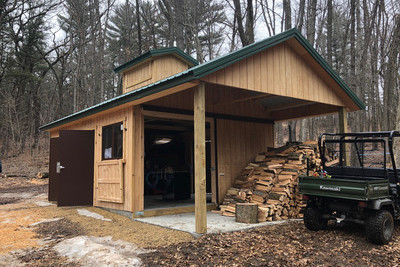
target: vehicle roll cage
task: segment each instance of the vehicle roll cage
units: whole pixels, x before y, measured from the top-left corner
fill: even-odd
[[[379,132],[367,132],[345,133],[321,133],[318,139],[318,144],[321,155],[322,162],[322,166],[325,170],[325,143],[340,143],[340,156],[339,163],[342,168],[343,166],[343,154],[345,148],[344,145],[346,143],[354,143],[359,161],[361,166],[363,167],[363,160],[360,153],[356,143],[364,143],[365,141],[375,143],[383,143],[384,151],[384,169],[386,174],[386,139],[387,139],[390,156],[392,163],[393,170],[396,183],[399,183],[398,171],[396,165],[393,149],[393,138],[400,137],[400,131],[383,131]],[[338,137],[339,139],[326,140],[324,137]],[[361,153],[363,153],[364,146],[361,146],[362,150]],[[365,140],[364,138],[370,138]]]

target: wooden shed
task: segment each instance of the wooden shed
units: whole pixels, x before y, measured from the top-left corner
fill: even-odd
[[[123,94],[119,96],[41,127],[51,134],[49,200],[57,201],[59,205],[92,205],[128,213],[133,217],[152,216],[174,212],[196,211],[196,233],[206,233],[206,209],[221,201],[237,175],[257,154],[274,145],[273,123],[279,121],[322,115],[339,112],[341,132],[346,132],[346,112],[363,109],[364,105],[358,98],[297,30],[292,29],[202,64],[176,48],[168,48],[150,51],[114,69],[123,76]]]

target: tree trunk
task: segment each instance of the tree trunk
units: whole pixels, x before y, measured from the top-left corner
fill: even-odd
[[[327,60],[330,65],[332,65],[332,18],[333,14],[332,5],[332,0],[327,0]]]
[[[316,12],[317,0],[310,0],[309,2],[308,9],[307,31],[307,39],[310,43],[313,47],[314,46],[315,36],[315,32],[316,16]]]
[[[234,11],[234,15],[236,19],[239,36],[241,40],[242,44],[242,46],[245,46],[249,44],[247,38],[244,28],[243,23],[243,19],[242,15],[241,8],[240,0],[233,0],[235,10]]]
[[[300,0],[299,6],[299,10],[298,13],[299,11],[298,17],[297,28],[301,33],[303,29],[304,20],[305,6],[305,0]]]
[[[184,29],[185,4],[186,3],[182,0],[175,0],[175,10],[174,14],[175,14],[176,42],[177,47],[183,51],[185,51]]]
[[[284,0],[283,3],[283,9],[285,25],[285,30],[288,30],[292,28],[291,19],[291,4],[290,0]]]
[[[247,44],[249,44],[254,43],[254,14],[253,1],[251,0],[247,0],[247,4],[246,21],[246,32]]]
[[[142,39],[141,28],[140,11],[140,4],[139,0],[136,0],[136,15],[137,25],[138,43],[138,51],[139,55],[142,54]]]
[[[254,43],[254,11],[253,7],[252,0],[247,0],[246,15],[246,23],[244,27],[243,23],[243,19],[240,0],[233,0],[234,6],[234,14],[237,22],[237,26],[239,34],[242,44],[242,46],[246,46],[249,44]]]
[[[399,61],[398,56],[399,58],[400,36],[400,15],[397,15],[395,21],[395,25],[393,30],[393,34],[391,43],[389,47],[388,64],[386,71],[387,73],[385,81],[385,86],[384,90],[389,90],[389,89],[394,91],[394,88],[398,88],[399,83],[398,81],[399,77],[398,73],[399,67]],[[398,110],[394,110],[395,102],[390,106],[388,110],[389,120],[389,129],[395,129],[400,130],[400,97],[398,97],[398,101],[396,106]],[[400,140],[397,140],[395,144],[396,152],[396,156],[400,161]],[[396,113],[395,122],[393,123],[391,119],[393,117],[392,113]]]

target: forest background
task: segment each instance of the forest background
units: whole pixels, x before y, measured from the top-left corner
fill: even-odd
[[[297,0],[203,0],[31,0],[0,0],[0,153],[1,157],[13,156],[26,152],[34,153],[41,149],[40,142],[47,134],[39,132],[39,126],[119,95],[121,91],[121,77],[112,71],[115,67],[151,49],[176,46],[200,61],[204,62],[252,43],[269,37],[294,27],[298,29],[359,97],[366,105],[366,110],[350,113],[348,118],[350,131],[371,131],[400,129],[399,81],[400,47],[400,0]],[[276,142],[283,143],[283,136],[290,136],[292,140],[315,139],[320,132],[337,130],[337,115],[320,117],[276,124]]]

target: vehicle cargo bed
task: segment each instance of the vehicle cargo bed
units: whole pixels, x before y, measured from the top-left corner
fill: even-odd
[[[384,197],[389,197],[389,186],[388,181],[383,179],[379,180],[370,180],[346,179],[324,178],[305,176],[299,176],[299,190],[302,194],[318,196],[339,198],[357,200],[362,201],[366,201]]]

